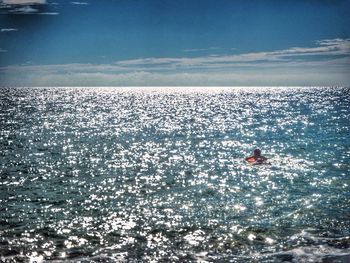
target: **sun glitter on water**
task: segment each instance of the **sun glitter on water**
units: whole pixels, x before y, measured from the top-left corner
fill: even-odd
[[[316,253],[322,261],[332,256],[339,260],[349,257],[348,180],[350,158],[349,145],[349,89],[343,88],[174,88],[2,88],[0,95],[1,203],[0,250],[1,260],[62,261],[109,261],[113,262],[138,260],[144,262],[160,261],[187,262],[203,261],[268,262],[314,260]],[[256,147],[260,147],[271,162],[270,166],[250,166],[243,161]]]

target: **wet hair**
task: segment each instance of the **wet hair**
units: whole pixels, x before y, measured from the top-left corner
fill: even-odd
[[[261,150],[257,148],[257,149],[254,150],[254,155],[261,155]]]

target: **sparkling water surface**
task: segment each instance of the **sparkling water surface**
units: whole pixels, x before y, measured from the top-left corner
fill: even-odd
[[[350,88],[251,88],[0,88],[0,261],[9,262],[280,262],[350,262]],[[250,166],[243,161],[259,146],[272,165]]]

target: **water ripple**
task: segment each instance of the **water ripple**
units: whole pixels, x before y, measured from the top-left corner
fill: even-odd
[[[1,212],[0,237],[0,256],[2,261],[43,261],[144,262],[281,262],[285,261],[312,262],[333,262],[350,259],[349,191],[350,150],[350,95],[348,88],[123,88],[1,88],[0,99],[0,208]],[[249,166],[242,160],[259,146],[272,164],[264,166]]]

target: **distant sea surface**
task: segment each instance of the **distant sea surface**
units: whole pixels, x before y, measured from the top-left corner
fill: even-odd
[[[282,262],[350,262],[350,88],[258,88],[0,88],[0,262]],[[258,146],[272,165],[251,166],[243,161]]]

